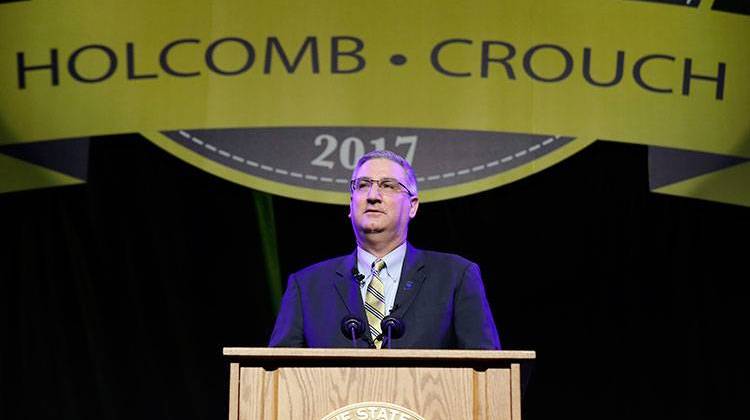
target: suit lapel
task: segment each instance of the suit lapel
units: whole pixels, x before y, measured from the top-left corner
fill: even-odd
[[[353,276],[352,270],[356,265],[356,249],[354,253],[343,258],[341,264],[337,267],[334,285],[337,291],[344,303],[350,313],[358,316],[365,320],[367,319],[365,313],[360,290],[360,286]]]
[[[407,249],[394,305],[395,310],[393,311],[395,316],[401,318],[406,313],[418,294],[426,278],[424,270],[424,253],[407,243]]]

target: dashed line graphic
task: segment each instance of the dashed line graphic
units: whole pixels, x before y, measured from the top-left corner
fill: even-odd
[[[225,158],[249,165],[249,166],[278,174],[295,178],[327,183],[348,184],[351,180],[343,178],[320,177],[315,175],[300,173],[259,163],[219,148],[203,140],[192,135],[188,132],[183,130],[179,130],[179,134],[184,138],[204,148]],[[452,178],[478,172],[500,165],[506,164],[513,160],[538,151],[543,148],[548,146],[560,138],[559,135],[547,138],[541,142],[532,146],[501,158],[487,163],[446,173],[417,177],[417,182],[434,181],[442,179]]]

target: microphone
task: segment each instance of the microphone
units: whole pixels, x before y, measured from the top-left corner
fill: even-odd
[[[405,329],[403,322],[399,319],[390,315],[383,318],[381,322],[381,331],[386,332],[385,338],[387,338],[388,345],[388,349],[392,348],[391,347],[391,343],[392,339],[397,339],[403,336]]]
[[[357,281],[362,287],[364,284],[365,275],[358,272],[358,270],[356,267],[352,268],[352,273],[353,279]]]
[[[342,319],[341,324],[341,331],[344,336],[348,338],[352,337],[351,338],[353,347],[357,347],[356,344],[356,339],[361,337],[365,330],[365,325],[362,320],[355,316],[350,314]]]

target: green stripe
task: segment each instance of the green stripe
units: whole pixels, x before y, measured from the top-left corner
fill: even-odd
[[[266,279],[268,283],[270,297],[274,313],[278,313],[281,297],[282,285],[278,252],[273,204],[271,195],[260,191],[252,191],[256,210],[262,249]]]

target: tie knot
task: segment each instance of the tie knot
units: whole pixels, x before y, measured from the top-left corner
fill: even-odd
[[[384,260],[380,259],[375,260],[372,265],[372,270],[373,274],[378,275],[383,268],[385,268],[386,264]]]

